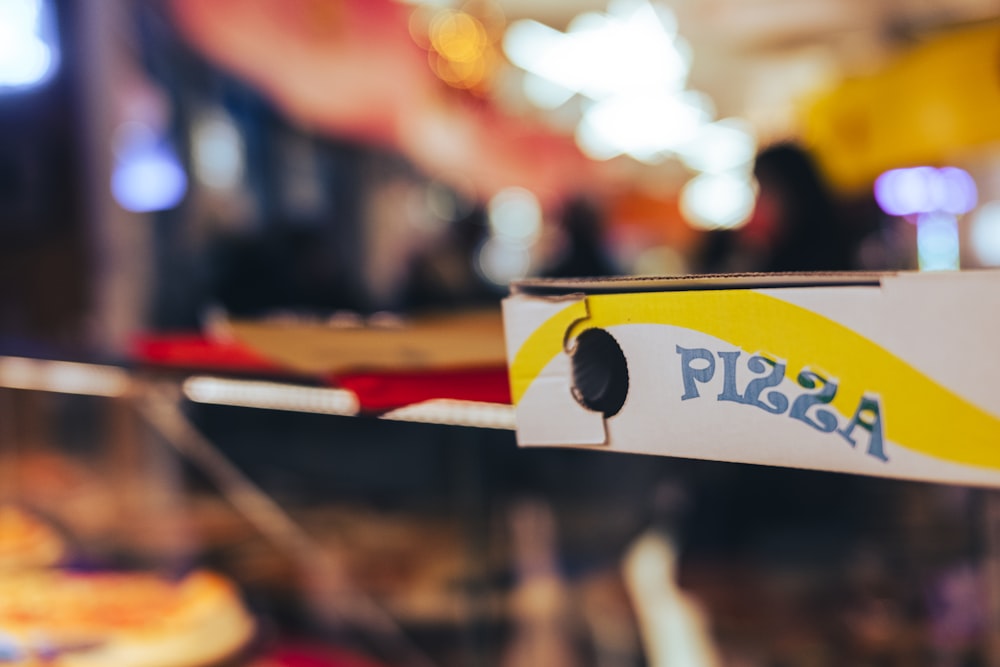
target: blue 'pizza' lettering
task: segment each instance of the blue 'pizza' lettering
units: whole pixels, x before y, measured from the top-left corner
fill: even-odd
[[[755,407],[771,414],[787,416],[823,433],[835,433],[852,447],[857,447],[857,433],[867,434],[867,455],[884,462],[889,461],[885,453],[882,409],[879,397],[865,392],[860,398],[853,416],[845,424],[835,411],[827,407],[837,395],[838,382],[808,368],[802,370],[796,377],[796,383],[803,391],[791,397],[778,388],[786,377],[786,363],[761,354],[745,355],[742,350],[726,350],[714,352],[705,348],[687,348],[677,345],[675,349],[680,358],[681,378],[684,391],[680,398],[684,401],[700,398],[709,385],[720,383],[715,379],[717,367],[722,366],[721,388],[716,395],[716,401],[737,403]],[[741,389],[738,385],[738,372],[742,364],[754,377]]]

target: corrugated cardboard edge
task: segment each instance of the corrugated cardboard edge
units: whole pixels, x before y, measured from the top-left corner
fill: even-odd
[[[731,289],[830,286],[877,286],[888,276],[906,275],[895,272],[801,272],[797,273],[759,273],[713,274],[678,276],[624,276],[593,278],[540,278],[517,281],[511,285],[511,295],[532,295],[542,297],[553,297],[575,293],[596,294]]]

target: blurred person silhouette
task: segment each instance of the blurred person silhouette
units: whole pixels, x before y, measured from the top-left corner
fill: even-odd
[[[603,213],[595,203],[581,195],[567,199],[560,212],[559,227],[563,235],[563,245],[549,265],[540,272],[543,277],[556,278],[585,277],[602,277],[615,275],[620,273],[607,250]]]
[[[443,235],[426,246],[413,260],[405,287],[404,305],[407,310],[419,311],[477,307],[495,304],[499,297],[498,288],[488,283],[475,269],[476,252],[488,235],[487,212],[482,204],[472,204],[464,215],[449,224]]]
[[[696,247],[692,263],[693,272],[699,274],[719,274],[742,273],[754,271],[756,266],[751,263],[753,260],[740,243],[739,231],[731,229],[714,229],[704,233],[701,239],[701,243]]]
[[[792,143],[779,143],[765,149],[758,154],[753,168],[759,189],[755,207],[749,222],[738,232],[740,241],[758,257],[756,270],[767,272],[848,270],[854,267],[851,235],[838,218],[836,203],[813,158],[806,150]]]
[[[854,260],[856,241],[854,231],[840,219],[838,205],[810,153],[794,143],[784,141],[761,151],[756,158],[753,171],[759,189],[753,212],[747,223],[737,230],[714,231],[707,234],[695,263],[698,273],[829,271],[851,270],[857,267]]]
[[[240,317],[261,317],[281,311],[317,314],[327,314],[341,309],[360,310],[366,305],[349,268],[340,263],[320,230],[297,227],[287,222],[250,235],[223,235],[213,240],[208,252],[212,301],[232,315]]]

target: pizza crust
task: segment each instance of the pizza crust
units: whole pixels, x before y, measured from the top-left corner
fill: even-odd
[[[217,575],[201,570],[175,583],[144,573],[98,573],[78,574],[54,571],[0,575],[0,635],[13,659],[4,664],[21,667],[42,663],[51,667],[202,667],[220,662],[244,648],[254,635],[256,625],[231,584]]]

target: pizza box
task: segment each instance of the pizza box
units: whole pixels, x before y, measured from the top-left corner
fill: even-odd
[[[761,274],[675,278],[532,280],[514,284],[503,305],[509,376],[519,445],[584,447],[613,451],[803,468],[968,485],[1000,486],[1000,271],[987,270],[938,273]]]

